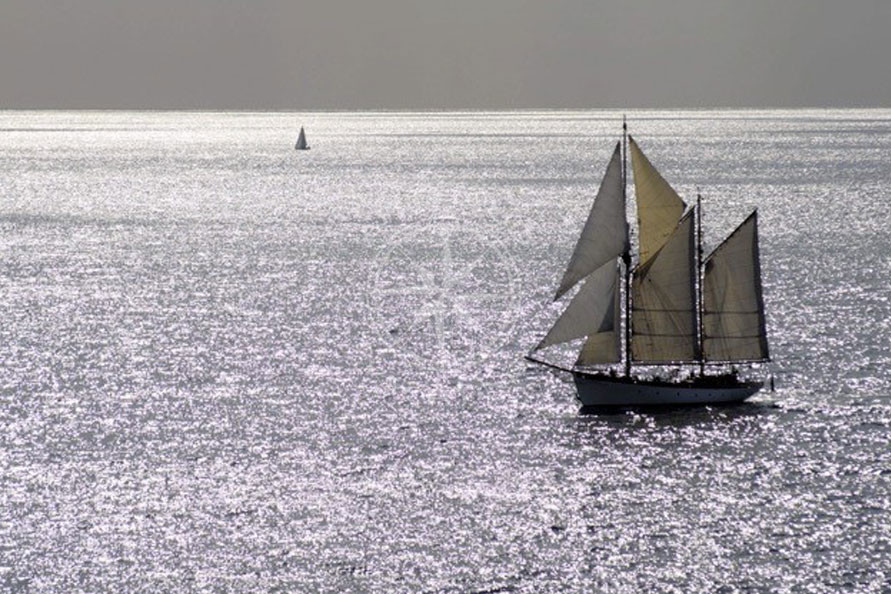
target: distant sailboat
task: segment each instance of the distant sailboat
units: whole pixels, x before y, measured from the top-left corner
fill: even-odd
[[[704,260],[702,253],[701,201],[685,213],[686,205],[628,135],[623,122],[623,141],[617,144],[572,257],[555,296],[556,301],[581,280],[585,281],[555,324],[533,351],[580,338],[586,339],[575,365],[570,369],[527,355],[528,360],[573,373],[580,401],[587,406],[621,405],[626,406],[730,402],[743,400],[760,390],[764,382],[741,380],[733,366],[769,362],[761,284],[756,210]],[[632,265],[629,225],[626,218],[627,150],[630,141],[640,243],[636,265]],[[667,373],[684,378],[676,380],[658,376]],[[706,366],[719,369],[716,373],[706,373]],[[623,362],[624,372],[616,368]]]
[[[295,147],[296,150],[307,150],[310,148],[306,140],[304,129],[305,128],[301,127]]]

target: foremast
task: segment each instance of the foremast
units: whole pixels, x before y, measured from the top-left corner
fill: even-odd
[[[631,377],[631,322],[631,281],[632,267],[630,237],[628,238],[622,258],[625,273],[624,278],[625,308],[624,318],[625,338],[624,344],[625,376]],[[623,119],[622,126],[623,130],[622,151],[623,162],[622,163],[622,187],[623,203],[627,206],[627,122],[626,117],[623,113]],[[627,224],[627,210],[626,212],[626,226]]]

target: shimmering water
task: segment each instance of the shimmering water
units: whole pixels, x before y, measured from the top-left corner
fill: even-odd
[[[759,207],[765,296],[777,389],[739,407],[581,415],[568,378],[528,367],[521,358],[559,312],[549,303],[620,130],[617,112],[577,112],[409,114],[0,113],[0,588],[40,591],[614,591],[882,591],[891,588],[891,158],[891,111],[630,112],[631,131],[666,177],[688,200],[701,187],[710,246]],[[292,144],[304,124],[313,150],[297,154]]]

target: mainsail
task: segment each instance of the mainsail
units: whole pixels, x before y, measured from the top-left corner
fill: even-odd
[[[625,197],[623,189],[620,145],[617,143],[591,210],[556,294],[555,301],[580,280],[626,251],[628,247],[628,234],[625,207]]]
[[[617,306],[619,279],[617,261],[613,259],[600,267],[590,275],[546,336],[533,350],[537,350],[583,337],[590,337],[582,351],[586,364],[615,362],[619,360],[619,338],[617,317],[619,313]]]
[[[695,289],[696,263],[695,256],[693,214],[692,209],[676,226],[675,230],[658,252],[634,272],[632,283],[632,359],[638,362],[660,364],[695,360],[699,358],[696,318],[697,303]]]
[[[744,361],[765,360],[769,358],[761,287],[756,210],[720,245],[716,248],[706,261],[703,282],[703,348],[705,359],[711,361]]]
[[[640,265],[644,266],[653,258],[674,231],[685,209],[686,205],[645,156],[633,139],[629,137],[634,178],[639,230]]]

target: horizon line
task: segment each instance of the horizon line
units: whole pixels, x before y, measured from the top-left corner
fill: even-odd
[[[511,112],[517,113],[528,112],[568,112],[591,111],[619,112],[664,111],[781,111],[844,110],[891,110],[891,105],[799,106],[718,106],[706,107],[701,106],[693,107],[525,107],[494,108],[480,107],[401,107],[323,108],[317,107],[307,108],[207,107],[19,107],[0,106],[0,112],[174,112],[197,113],[395,113]]]

